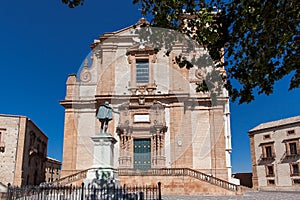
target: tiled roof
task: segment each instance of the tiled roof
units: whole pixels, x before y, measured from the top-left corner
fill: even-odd
[[[279,120],[263,123],[255,127],[249,131],[249,133],[252,132],[264,129],[280,126],[286,125],[298,122],[300,122],[300,116],[294,116],[296,117],[292,117]]]

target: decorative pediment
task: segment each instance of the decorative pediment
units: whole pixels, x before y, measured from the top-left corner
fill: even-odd
[[[127,49],[127,51],[126,55],[152,55],[156,53],[157,53],[157,49],[156,51],[155,48],[150,45],[141,43],[136,43],[136,44]]]

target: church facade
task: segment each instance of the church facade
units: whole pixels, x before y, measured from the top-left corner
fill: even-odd
[[[110,107],[114,110],[112,118],[108,125],[107,133],[111,134],[117,141],[114,147],[114,163],[112,167],[118,169],[150,169],[173,168],[189,168],[231,182],[231,163],[230,159],[231,149],[230,117],[228,93],[224,89],[213,103],[209,92],[196,92],[196,83],[201,80],[203,71],[196,67],[190,69],[180,68],[175,60],[177,55],[183,55],[190,59],[207,53],[203,48],[197,47],[192,51],[186,51],[184,43],[175,44],[167,57],[164,49],[156,49],[151,43],[140,43],[134,31],[135,25],[127,28],[111,33],[106,33],[91,45],[92,52],[83,63],[78,73],[69,76],[66,83],[66,97],[60,103],[65,109],[64,136],[64,144],[62,168],[62,177],[93,167],[94,144],[91,138],[100,133],[100,122],[96,117],[99,107],[105,102],[109,102]],[[137,25],[144,23],[143,18]]]

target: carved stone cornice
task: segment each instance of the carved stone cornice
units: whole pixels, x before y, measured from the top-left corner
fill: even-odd
[[[153,46],[147,45],[141,46],[143,45],[138,43],[132,46],[133,47],[128,48],[126,53],[127,57],[128,55],[137,56],[135,55],[141,56],[145,56],[152,55],[157,53],[157,50],[152,47]]]
[[[102,135],[96,135],[91,137],[91,138],[93,141],[95,146],[107,146],[114,145],[117,141],[114,137],[108,134],[104,134]]]
[[[168,127],[164,125],[152,125],[154,126],[150,126],[150,132],[154,134],[159,133],[157,132],[164,134],[166,131],[167,133]]]
[[[130,135],[132,133],[133,127],[131,126],[123,125],[119,125],[118,127],[117,125],[116,131],[119,136],[123,134],[125,134],[125,133]]]

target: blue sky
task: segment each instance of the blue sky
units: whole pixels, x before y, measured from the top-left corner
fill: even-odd
[[[69,74],[77,73],[82,61],[90,51],[89,45],[100,35],[106,32],[115,31],[136,23],[141,17],[138,7],[131,4],[132,0],[103,1],[99,0],[87,0],[84,6],[72,10],[62,4],[60,0],[50,1],[31,0],[27,1],[18,0],[14,1],[8,0],[2,0],[0,6],[0,64],[1,68],[0,89],[1,94],[0,113],[4,114],[25,115],[32,119],[49,137],[48,148],[48,155],[59,160],[62,159],[64,111],[63,107],[59,104],[59,100],[63,100],[65,95],[65,83]],[[260,123],[298,115],[300,114],[300,90],[287,91],[289,79],[285,78],[276,85],[274,94],[267,96],[258,96],[255,101],[249,104],[238,105],[237,103],[231,103],[231,120],[233,153],[232,160],[233,172],[251,172],[251,162],[249,142],[247,131]]]

